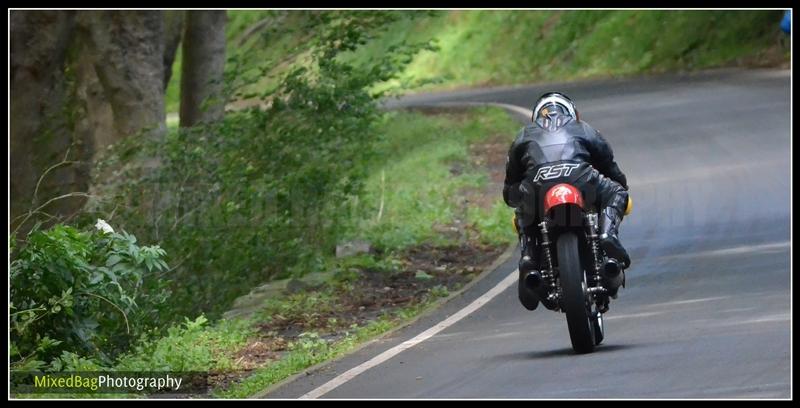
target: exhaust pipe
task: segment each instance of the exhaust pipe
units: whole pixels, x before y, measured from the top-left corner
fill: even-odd
[[[524,287],[531,293],[549,310],[557,310],[558,305],[552,300],[548,299],[548,292],[547,285],[545,284],[540,272],[541,271],[536,270],[528,272],[524,279]]]
[[[543,280],[541,274],[537,271],[534,270],[529,272],[526,276],[524,281],[526,288],[538,294],[538,290],[542,285]]]
[[[541,300],[546,300],[548,296],[548,291],[540,272],[541,271],[535,270],[528,273],[525,278],[525,284],[526,288],[532,292]]]
[[[616,298],[618,288],[624,283],[624,273],[619,262],[612,258],[609,258],[603,267],[602,272],[603,284],[612,298]]]

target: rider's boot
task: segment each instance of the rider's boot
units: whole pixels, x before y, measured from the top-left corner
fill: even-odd
[[[619,240],[618,235],[618,229],[622,219],[622,212],[613,206],[607,206],[600,215],[600,220],[599,224],[600,230],[600,234],[599,238],[601,247],[609,258],[613,258],[619,262],[624,269],[630,267],[630,259],[627,252]]]

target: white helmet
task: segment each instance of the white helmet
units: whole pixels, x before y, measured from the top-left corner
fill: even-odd
[[[533,111],[532,121],[536,123],[540,127],[549,131],[555,131],[567,124],[572,119],[578,120],[578,114],[573,102],[567,96],[557,92],[548,92],[540,97]]]

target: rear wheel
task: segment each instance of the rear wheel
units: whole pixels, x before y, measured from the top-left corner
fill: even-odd
[[[578,353],[587,353],[593,351],[597,340],[595,332],[596,319],[591,310],[591,298],[588,294],[586,276],[580,262],[579,243],[577,236],[571,232],[566,232],[558,237],[557,246],[557,252],[560,280],[563,291],[563,304],[567,319],[568,327],[573,348]]]

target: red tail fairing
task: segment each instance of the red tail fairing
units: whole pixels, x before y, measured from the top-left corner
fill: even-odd
[[[577,188],[568,184],[562,183],[554,186],[548,190],[545,196],[544,211],[546,213],[552,208],[559,205],[568,204],[574,204],[583,208],[584,202],[582,195]]]

